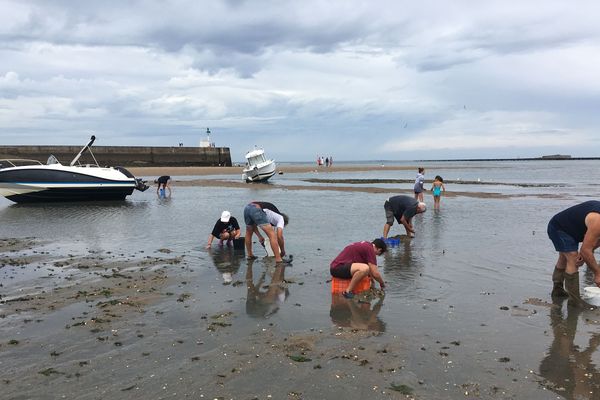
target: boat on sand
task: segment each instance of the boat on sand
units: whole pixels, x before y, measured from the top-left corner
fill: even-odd
[[[123,167],[100,167],[91,151],[96,136],[91,136],[90,140],[73,159],[69,165],[63,165],[51,154],[46,164],[36,160],[12,159],[0,159],[0,194],[15,203],[91,201],[102,200],[123,200],[135,190],[145,191],[148,187],[145,183]],[[94,163],[82,164],[78,161],[85,151],[90,153]]]

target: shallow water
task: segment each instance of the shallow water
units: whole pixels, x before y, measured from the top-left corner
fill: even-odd
[[[443,396],[453,382],[498,381],[499,385],[518,382],[520,398],[575,398],[599,398],[598,388],[592,382],[598,375],[598,313],[524,303],[534,297],[550,304],[551,275],[556,256],[545,230],[549,217],[568,206],[592,198],[597,192],[583,175],[596,167],[596,162],[482,163],[462,169],[449,162],[428,168],[426,177],[440,175],[499,182],[560,183],[568,186],[544,190],[560,194],[560,198],[533,197],[501,199],[443,198],[441,210],[433,210],[431,197],[426,195],[429,211],[415,217],[416,238],[402,241],[379,260],[387,284],[385,296],[378,304],[348,305],[330,294],[328,265],[346,244],[381,236],[384,220],[383,202],[390,195],[326,191],[291,191],[276,188],[279,184],[304,178],[290,174],[273,178],[273,191],[256,191],[251,184],[243,189],[175,186],[172,199],[158,199],[153,191],[133,194],[126,202],[47,205],[15,205],[0,199],[0,237],[34,237],[45,241],[44,250],[65,256],[93,252],[111,253],[116,260],[154,255],[161,249],[168,249],[176,256],[184,256],[191,269],[173,268],[172,273],[194,297],[185,311],[164,303],[155,307],[169,311],[168,316],[147,322],[160,331],[176,327],[179,337],[197,337],[198,323],[188,318],[189,312],[208,314],[222,311],[224,306],[236,315],[236,332],[231,333],[233,341],[251,332],[258,324],[271,323],[284,332],[329,329],[337,324],[383,332],[382,341],[401,341],[407,349],[406,364],[417,376],[427,376],[431,392]],[[251,200],[271,201],[291,217],[285,235],[287,252],[295,257],[292,265],[277,269],[270,258],[247,262],[243,253],[224,248],[203,249],[209,232],[223,209],[227,209],[243,223],[242,209]],[[0,269],[1,293],[6,298],[27,287],[27,280],[50,272],[40,264],[39,273]],[[359,173],[338,173],[339,178],[389,178],[390,171]],[[43,330],[65,324],[63,309],[54,322],[45,320]],[[568,377],[585,373],[585,392]],[[505,193],[532,192],[532,188],[496,187]],[[22,335],[40,335],[41,325],[30,325]],[[414,176],[410,170],[392,173],[396,178]],[[248,280],[255,282],[254,288],[234,283]],[[389,234],[405,234],[396,224]],[[255,254],[262,255],[264,250],[255,244]],[[587,285],[591,284],[591,276],[585,276]]]

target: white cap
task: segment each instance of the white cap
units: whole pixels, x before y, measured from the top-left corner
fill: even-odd
[[[229,222],[231,215],[232,214],[228,211],[223,211],[221,215],[220,221],[225,223]]]

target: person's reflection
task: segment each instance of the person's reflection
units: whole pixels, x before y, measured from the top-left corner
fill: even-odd
[[[278,264],[266,267],[261,274],[255,284],[254,280],[253,269],[254,260],[247,260],[247,266],[246,279],[247,289],[246,312],[252,317],[267,318],[276,313],[289,295],[289,291],[286,283],[284,280],[285,264]],[[266,286],[265,281],[267,275],[271,275],[270,283]]]
[[[330,311],[330,316],[333,323],[338,326],[343,327],[348,327],[353,329],[385,332],[385,324],[378,316],[383,303],[383,297],[378,298],[372,302],[345,298],[340,294],[332,294],[332,299]]]
[[[586,399],[600,399],[600,373],[592,360],[592,355],[600,344],[600,333],[592,333],[589,338],[587,347],[583,349],[578,345],[574,343],[579,316],[582,312],[582,308],[574,307],[567,307],[567,317],[563,318],[563,311],[560,304],[555,304],[550,311],[552,333],[554,337],[547,356],[540,362],[540,375],[553,384],[546,387],[564,398],[573,399],[577,398]]]
[[[231,284],[235,275],[238,271],[240,267],[242,258],[244,260],[244,253],[237,251],[229,247],[226,246],[222,247],[208,249],[208,252],[211,256],[214,264],[216,268],[221,274],[225,285]]]

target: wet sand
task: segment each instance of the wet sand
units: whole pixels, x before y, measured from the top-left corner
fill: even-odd
[[[330,191],[372,193],[388,193],[413,195],[413,190],[408,190],[372,187],[364,187],[349,185],[343,186],[338,183],[348,183],[346,179],[306,179],[305,182],[315,182],[323,184],[323,186],[293,185],[279,182],[275,185],[259,183],[251,184],[253,190],[277,190],[281,189],[290,190]],[[128,169],[136,176],[159,176],[163,175],[176,176],[198,176],[231,174],[236,176],[240,174],[240,167],[133,167]],[[391,171],[398,170],[413,170],[418,167],[406,166],[388,166],[355,165],[351,166],[318,167],[310,166],[282,166],[277,170],[284,174],[316,172],[323,174],[338,172],[352,172],[386,170]],[[515,195],[490,192],[462,191],[445,191],[444,196],[453,197],[492,198],[533,197],[552,198],[561,198],[561,195],[543,194],[521,194]],[[244,182],[218,179],[193,179],[191,180],[181,180],[173,182],[173,186],[188,187],[192,186],[238,188],[247,188],[249,184]],[[361,180],[355,183],[367,184],[372,183],[381,183],[380,180],[374,179],[372,180]],[[451,182],[455,184],[466,184],[481,183],[473,181],[474,182]],[[330,186],[326,184],[338,184],[335,186]]]
[[[503,374],[474,372],[472,378],[460,385],[443,384],[438,371],[429,375],[412,369],[416,363],[451,372],[453,361],[472,357],[460,336],[443,342],[434,335],[420,339],[420,349],[399,336],[386,337],[377,323],[378,307],[370,307],[370,300],[377,299],[380,293],[351,301],[338,297],[332,299],[332,313],[338,308],[344,310],[336,328],[285,332],[267,318],[250,327],[238,325],[238,316],[225,301],[217,312],[208,313],[195,310],[193,271],[185,256],[173,257],[169,249],[156,249],[153,255],[99,253],[93,254],[70,254],[67,259],[46,253],[35,239],[6,239],[0,242],[0,264],[4,268],[42,268],[47,274],[39,279],[37,285],[22,287],[23,295],[0,298],[3,337],[0,343],[0,384],[4,399],[56,398],[99,399],[107,398],[126,399],[170,398],[259,399],[415,398],[422,399],[458,398],[521,398],[529,396],[527,372],[507,357],[494,354],[492,345],[480,355],[488,371],[507,368]],[[285,279],[282,271],[273,273],[270,283],[260,280],[257,289],[269,294],[272,289],[301,284],[292,278]],[[540,310],[555,306],[540,299],[531,299],[526,305],[510,307],[512,315],[526,317],[537,312],[531,305]],[[181,314],[193,327],[190,332],[174,322],[171,314]],[[30,253],[43,254],[47,266],[31,265]],[[250,264],[245,281],[232,283],[252,286],[255,281]],[[532,375],[533,386],[551,385]]]
[[[384,298],[348,300],[330,295],[327,264],[349,240],[363,240],[381,232],[384,196],[370,196],[374,192],[391,193],[391,189],[323,185],[318,188],[295,185],[254,185],[194,178],[189,189],[178,191],[176,181],[173,199],[159,199],[151,193],[136,193],[129,202],[102,205],[8,206],[0,210],[4,239],[0,240],[0,386],[3,399],[105,398],[316,399],[410,398],[427,399],[519,399],[594,398],[600,390],[596,366],[598,313],[573,311],[549,298],[551,268],[556,258],[544,233],[545,223],[556,209],[570,202],[528,197],[521,201],[486,194],[463,201],[449,196],[440,213],[432,210],[416,217],[417,237],[408,241],[399,225],[392,228],[401,235],[400,245],[380,259],[388,286]],[[204,250],[206,235],[224,206],[239,213],[255,190],[275,190],[263,196],[284,206],[294,218],[285,240],[295,255],[294,264],[281,271],[270,258],[260,258],[253,264],[246,259]],[[355,193],[339,208],[339,194],[329,190]],[[300,218],[309,204],[310,218]],[[204,190],[202,186],[224,187],[220,190]]]
[[[191,337],[178,332],[177,326],[163,327],[156,320],[169,318],[169,303],[184,311],[194,297],[176,269],[191,269],[183,257],[169,257],[169,249],[158,249],[154,255],[135,261],[137,254],[125,255],[129,262],[115,261],[113,254],[71,255],[67,260],[53,261],[53,256],[45,254],[47,267],[34,267],[26,253],[38,251],[39,244],[33,239],[4,239],[0,244],[0,266],[45,269],[47,274],[38,280],[36,288],[22,287],[22,295],[0,298],[3,337],[0,343],[1,387],[3,399],[40,398],[233,398],[282,398],[299,399],[367,396],[371,398],[397,398],[400,393],[410,396],[417,387],[424,384],[407,371],[402,371],[402,341],[381,343],[377,339],[381,334],[363,326],[289,333],[281,332],[274,324],[266,322],[251,330],[243,340],[231,340],[231,332],[237,330],[235,314],[224,304],[221,312],[187,316],[196,319],[197,335]],[[66,273],[62,279],[52,275],[59,269]]]

